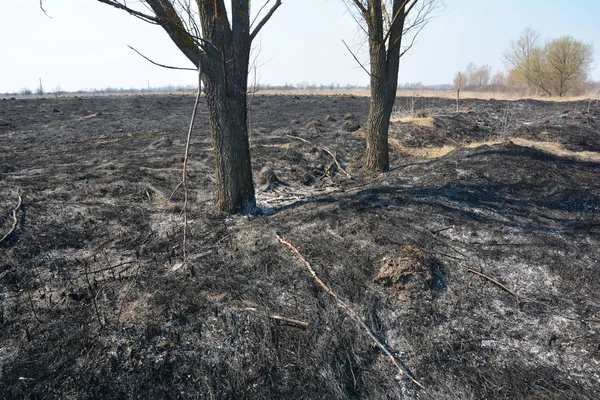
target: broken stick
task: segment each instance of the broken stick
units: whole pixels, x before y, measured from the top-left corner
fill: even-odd
[[[469,268],[467,271],[474,274],[479,276],[495,284],[504,290],[511,294],[516,298],[517,304],[519,303],[519,298],[516,292],[513,291],[508,288],[497,280],[490,277],[482,273],[475,270]]]
[[[11,229],[0,239],[0,243],[2,242],[13,233],[16,228],[18,224],[18,221],[16,215],[18,210],[21,206],[22,202],[22,198],[19,192],[17,190],[18,202],[17,206],[13,209],[11,213],[12,213],[13,223]]]
[[[339,170],[340,170],[350,179],[352,179],[352,177],[341,165],[338,160],[338,158],[336,154],[331,151],[331,150],[324,146],[320,146],[320,149],[325,152],[329,154],[333,159]],[[291,135],[287,135],[288,137],[296,139],[304,142],[309,144],[313,144],[313,143],[303,138],[296,136]]]
[[[299,328],[306,329],[309,325],[309,323],[305,321],[295,319],[274,314],[267,314],[268,318],[295,326]],[[259,313],[260,311],[256,308],[252,307],[248,307],[243,310]]]
[[[327,293],[335,299],[341,307],[345,310],[347,314],[361,326],[365,332],[383,352],[390,360],[397,369],[401,377],[402,376],[407,375],[414,384],[424,391],[426,391],[422,384],[417,381],[404,367],[402,367],[392,352],[388,349],[386,345],[382,343],[357,313],[320,279],[314,269],[295,246],[290,242],[276,234],[277,240],[291,249],[299,258],[309,271],[314,279],[323,289]]]

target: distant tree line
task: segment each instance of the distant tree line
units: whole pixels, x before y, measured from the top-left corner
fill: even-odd
[[[526,28],[518,40],[512,42],[509,48],[503,55],[508,72],[499,71],[492,75],[492,68],[488,65],[478,66],[473,63],[469,63],[464,71],[456,73],[453,82],[455,89],[476,91],[515,92],[547,96],[579,95],[600,89],[598,83],[591,82],[589,73],[594,60],[594,50],[592,44],[586,44],[569,36],[564,36],[541,43],[538,33],[530,28]]]

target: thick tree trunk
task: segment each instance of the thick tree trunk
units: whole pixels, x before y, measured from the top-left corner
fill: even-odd
[[[210,121],[215,150],[215,167],[217,187],[216,202],[217,211],[232,213],[243,213],[251,211],[256,205],[251,166],[251,159],[248,135],[246,91],[229,96],[223,95],[217,87],[207,91],[207,100],[210,113]]]

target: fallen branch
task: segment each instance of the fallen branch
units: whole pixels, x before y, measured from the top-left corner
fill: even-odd
[[[18,224],[18,220],[17,219],[16,214],[22,203],[22,198],[19,192],[17,190],[18,202],[18,203],[16,207],[12,210],[12,214],[13,222],[11,229],[0,239],[0,243],[2,242],[9,236],[13,233],[16,228]]]
[[[82,121],[93,118],[97,117],[98,114],[96,113],[92,114],[91,114],[77,118],[76,121]]]
[[[120,263],[116,265],[91,271],[86,270],[86,271],[79,274],[79,276],[90,275],[102,272],[113,270],[125,265],[129,265],[129,266],[118,272],[122,273],[131,268],[130,264],[134,264],[137,260],[130,260],[132,261],[128,261]]]
[[[497,280],[490,277],[482,273],[472,269],[468,268],[467,271],[474,274],[479,276],[495,284],[504,290],[511,294],[516,298],[517,304],[519,303],[519,298],[516,292],[513,291],[508,288]]]
[[[324,146],[320,146],[320,149],[325,152],[329,154],[333,159],[338,168],[349,178],[352,179],[352,176],[342,167],[338,161],[338,158],[336,154],[331,151],[331,150]],[[296,136],[291,135],[287,135],[288,137],[302,141],[309,144],[314,145],[313,143],[303,138]]]
[[[305,329],[309,326],[309,323],[304,321],[286,317],[278,315],[272,314],[267,314],[268,318],[283,322],[300,328]],[[257,308],[249,307],[244,309],[245,311],[249,311],[253,312],[260,313],[260,312]]]
[[[277,234],[276,235],[277,240],[292,250],[299,258],[309,271],[315,281],[321,286],[323,290],[335,299],[341,307],[345,310],[347,314],[361,326],[365,332],[383,352],[390,360],[397,369],[401,376],[407,375],[412,382],[425,392],[423,385],[416,380],[404,367],[402,367],[392,352],[387,347],[384,343],[382,343],[356,312],[319,278],[316,272],[311,265],[294,245]]]
[[[332,152],[327,148],[323,146],[321,149],[331,155],[335,163],[340,170],[350,179],[352,179],[352,176],[343,168],[342,167],[338,161],[337,156],[337,155]]]
[[[444,231],[449,230],[454,228],[454,226],[449,226],[447,227],[435,230],[430,230],[431,233],[435,235],[436,235]]]

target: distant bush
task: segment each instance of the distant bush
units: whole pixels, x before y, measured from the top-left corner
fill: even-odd
[[[20,90],[20,94],[23,95],[24,95],[28,96],[32,94],[32,91],[28,88],[23,88]]]

